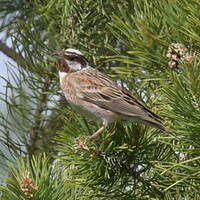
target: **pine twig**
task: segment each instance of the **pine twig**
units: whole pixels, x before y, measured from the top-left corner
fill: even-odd
[[[0,51],[2,52],[17,63],[17,64],[22,65],[25,63],[25,59],[24,58],[21,54],[17,53],[16,51],[9,47],[3,42],[0,40]]]
[[[40,133],[42,118],[42,114],[46,107],[46,105],[48,101],[48,96],[47,92],[49,91],[50,81],[49,77],[44,84],[43,88],[40,95],[38,99],[38,104],[34,115],[34,119],[32,128],[32,132],[30,138],[30,143],[27,148],[28,150],[29,155],[31,155],[35,153],[38,149],[37,147],[37,143],[40,138]]]

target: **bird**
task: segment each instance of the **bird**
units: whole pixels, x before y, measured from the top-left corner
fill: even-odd
[[[113,80],[103,73],[99,71],[91,66],[86,58],[81,51],[71,48],[67,48],[69,49],[57,51],[54,55],[57,59],[57,66],[59,73],[59,78],[60,86],[63,92],[66,99],[73,108],[83,115],[92,119],[97,120],[102,122],[102,126],[90,136],[91,139],[95,138],[110,124],[117,121],[129,121],[127,122],[136,121],[145,124],[147,124],[153,127],[164,131],[165,129],[162,123],[162,119],[156,114],[151,111],[136,99],[128,90],[121,87]]]

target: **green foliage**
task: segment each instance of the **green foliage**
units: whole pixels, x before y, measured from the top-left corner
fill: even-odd
[[[196,58],[193,63],[186,64],[182,64],[180,73],[170,73],[171,80],[171,84],[164,88],[164,92],[166,96],[166,107],[164,111],[166,116],[170,121],[170,131],[176,134],[173,140],[167,142],[173,143],[173,148],[178,156],[179,160],[177,163],[168,163],[164,162],[159,163],[158,171],[161,176],[162,180],[165,176],[170,177],[165,184],[167,186],[164,191],[173,190],[170,193],[176,194],[178,187],[180,192],[186,191],[190,194],[199,197],[199,181],[200,179],[198,167],[200,163],[199,150],[199,133],[200,129],[199,122],[200,118],[199,101],[200,90],[198,88],[200,87],[199,76],[200,72],[199,69],[199,58]]]
[[[0,129],[2,134],[0,142],[10,154],[1,149],[1,156],[17,164],[9,166],[5,186],[0,187],[2,199],[127,199],[199,199],[200,193],[199,159],[200,103],[200,79],[199,52],[200,42],[199,29],[200,25],[199,16],[200,4],[198,0],[168,0],[164,1],[140,0],[96,0],[60,0],[6,1],[0,0],[0,10],[2,22],[1,31],[6,31],[7,37],[12,39],[12,48],[24,58],[22,62],[17,61],[18,67],[7,65],[10,79],[5,79],[7,92],[1,99],[7,104],[8,114],[1,114]],[[155,112],[160,114],[165,120],[166,132],[161,132],[152,128],[134,123],[128,124],[115,124],[105,129],[98,141],[91,141],[86,137],[98,129],[98,123],[88,121],[72,110],[64,100],[59,89],[55,66],[55,60],[50,56],[54,50],[69,47],[79,48],[99,70],[109,74],[115,78]],[[179,55],[176,68],[169,67],[169,59],[166,55],[169,47],[173,42],[184,44],[188,49],[191,60],[181,60]],[[20,187],[26,177],[31,180],[33,185],[29,188],[32,193],[33,197],[27,195]],[[41,156],[41,152],[46,152],[46,156]]]
[[[142,198],[146,198],[150,196],[156,196],[163,197],[163,193],[157,189],[157,176],[152,169],[152,163],[157,161],[159,162],[166,159],[176,160],[176,155],[173,156],[173,151],[170,146],[170,145],[158,142],[157,138],[159,134],[154,130],[150,130],[145,127],[138,126],[133,124],[128,126],[122,126],[121,124],[117,124],[104,132],[102,137],[97,141],[92,141],[86,138],[87,134],[89,134],[96,130],[93,128],[88,128],[87,122],[80,121],[78,126],[74,127],[68,119],[66,128],[59,134],[57,139],[59,143],[58,148],[58,152],[64,152],[57,157],[63,162],[63,166],[68,168],[72,167],[74,172],[73,173],[79,177],[84,177],[87,186],[91,188],[93,191],[89,197],[92,199],[96,197],[100,197],[104,199],[123,199]],[[82,135],[78,139],[76,135],[72,136],[72,132],[78,132]]]
[[[10,167],[10,173],[7,178],[6,181],[7,186],[1,186],[2,198],[10,200],[16,200],[37,199],[46,200],[50,199],[55,200],[76,199],[76,195],[77,196],[84,193],[83,189],[76,184],[70,184],[71,178],[70,173],[70,169],[61,170],[59,166],[59,161],[55,161],[53,162],[44,155],[37,157],[32,157],[31,159],[27,158],[27,159],[19,159],[16,166],[12,165]]]

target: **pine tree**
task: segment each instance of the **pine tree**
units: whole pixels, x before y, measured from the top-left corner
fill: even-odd
[[[9,57],[17,64],[7,63],[8,78],[1,77],[5,81],[6,93],[1,95],[1,100],[6,104],[7,112],[0,113],[1,147],[1,171],[5,174],[0,187],[1,199],[5,200],[32,199],[50,199],[54,200],[75,199],[120,199],[166,199],[200,199],[200,177],[199,173],[200,159],[199,155],[200,107],[200,69],[199,58],[200,39],[199,32],[200,4],[198,0],[168,0],[164,1],[156,0],[124,0],[75,0],[36,0],[32,1],[24,0],[0,0],[1,32],[5,33],[5,40],[0,40],[0,50]],[[113,78],[152,110],[164,118],[165,132],[147,126],[135,123],[124,124],[116,123],[108,127],[101,135],[99,141],[92,141],[85,139],[101,125],[96,122],[88,120],[72,109],[65,100],[59,86],[55,59],[51,56],[55,50],[69,47],[80,49],[86,56],[92,65]],[[12,41],[12,47],[7,46],[7,39]]]

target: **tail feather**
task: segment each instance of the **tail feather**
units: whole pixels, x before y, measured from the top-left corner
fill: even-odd
[[[149,124],[151,126],[159,129],[163,131],[165,131],[165,128],[162,123],[157,121],[153,121],[145,120],[145,122]]]

